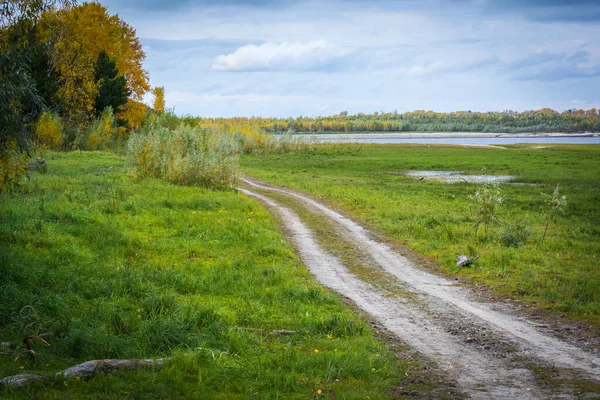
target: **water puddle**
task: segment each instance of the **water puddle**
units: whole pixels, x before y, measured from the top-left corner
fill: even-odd
[[[490,175],[467,175],[460,171],[442,171],[420,170],[412,170],[405,173],[405,175],[427,180],[438,181],[444,183],[458,183],[462,182],[473,183],[487,183],[491,184],[508,182],[516,177],[514,176]]]

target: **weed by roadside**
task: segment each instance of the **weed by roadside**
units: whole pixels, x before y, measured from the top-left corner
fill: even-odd
[[[522,246],[526,244],[530,241],[532,234],[530,225],[528,219],[525,217],[516,217],[514,222],[510,222],[506,224],[504,230],[500,233],[500,238],[505,247],[518,247]]]
[[[547,207],[546,218],[544,228],[544,232],[542,236],[542,241],[545,240],[548,229],[549,224],[554,218],[557,213],[563,213],[565,208],[567,204],[566,195],[560,196],[559,184],[557,184],[554,190],[552,196],[545,193],[541,193],[545,200]]]
[[[468,197],[476,209],[477,218],[476,222],[473,226],[475,237],[477,234],[480,226],[483,225],[484,231],[484,238],[487,238],[490,225],[493,223],[499,223],[498,218],[499,210],[503,203],[503,199],[498,185],[490,185],[484,184],[477,188],[476,192]]]

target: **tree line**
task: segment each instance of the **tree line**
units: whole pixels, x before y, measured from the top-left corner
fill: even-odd
[[[420,110],[401,113],[395,111],[390,113],[377,112],[370,114],[359,113],[352,115],[345,112],[330,116],[287,118],[210,118],[186,117],[189,123],[206,125],[247,124],[258,126],[267,132],[276,133],[290,131],[301,133],[330,132],[486,132],[509,133],[542,132],[600,132],[600,111],[594,108],[587,110],[568,110],[560,112],[547,108],[539,110],[519,112],[512,111],[494,112],[481,112],[461,111],[446,113]]]

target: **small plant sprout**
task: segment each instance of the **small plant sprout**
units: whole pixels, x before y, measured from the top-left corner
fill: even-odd
[[[490,226],[492,222],[498,222],[497,215],[500,207],[503,203],[503,199],[500,191],[497,185],[491,185],[485,184],[480,186],[474,194],[469,196],[477,210],[477,221],[473,227],[475,230],[475,235],[477,235],[479,226],[483,224],[484,230],[484,237],[487,237]]]
[[[552,195],[549,195],[545,193],[541,193],[541,194],[545,201],[545,203],[549,208],[546,214],[546,218],[544,231],[542,239],[542,243],[544,241],[547,233],[548,227],[557,212],[563,212],[567,204],[567,200],[566,195],[561,196],[559,189],[559,184],[557,184]]]

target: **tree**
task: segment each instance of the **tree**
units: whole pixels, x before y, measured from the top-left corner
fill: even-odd
[[[70,1],[32,0],[3,0],[0,4],[0,192],[18,184],[20,178],[24,172],[24,166],[29,148],[31,124],[44,107],[43,92],[41,96],[32,69],[36,60],[43,62],[39,57],[36,58],[37,41],[35,40],[37,24],[41,14],[57,4],[70,4]]]
[[[95,113],[97,118],[103,111],[107,107],[112,107],[113,112],[118,113],[122,111],[122,106],[126,104],[128,98],[131,94],[131,90],[127,86],[127,79],[122,75],[118,75],[119,72],[116,67],[116,63],[108,57],[106,52],[102,50],[99,55],[96,63],[95,72],[95,79],[99,87],[97,96],[95,102]]]
[[[153,109],[157,112],[159,113],[163,113],[165,109],[165,102],[164,87],[155,87],[152,92],[154,95]]]
[[[148,75],[142,66],[145,54],[133,28],[115,15],[110,15],[105,7],[98,3],[84,3],[83,5],[44,14],[45,35],[52,39],[53,46],[50,52],[52,62],[60,76],[60,87],[58,95],[62,105],[62,114],[77,124],[84,124],[96,114],[96,101],[101,87],[96,80],[96,64],[103,50],[111,61],[113,61],[117,70],[126,80],[130,95],[129,101],[141,101],[144,94],[149,90]],[[136,108],[124,106],[119,118],[129,120],[128,111]]]
[[[26,49],[15,47],[2,43],[2,49],[0,53],[0,106],[0,151],[4,151],[9,147],[22,151],[26,151],[28,147],[28,126],[35,118],[43,107],[43,101],[36,88],[34,80],[31,75],[30,63],[31,59],[31,52]]]
[[[146,104],[140,101],[129,99],[125,106],[123,111],[122,116],[126,117],[127,125],[127,129],[132,130],[136,129],[141,127],[148,112],[149,108]]]
[[[67,0],[58,1],[54,0],[3,0],[0,3],[0,29],[4,30],[5,28],[18,25],[24,23],[24,22],[33,24],[37,21],[42,13],[54,7],[58,4],[70,5],[75,1]]]
[[[59,76],[57,72],[53,67],[49,55],[49,51],[51,47],[51,43],[44,43],[37,41],[35,45],[32,47],[31,74],[39,95],[42,99],[46,108],[54,109],[58,109],[58,101],[57,94],[59,87]]]

